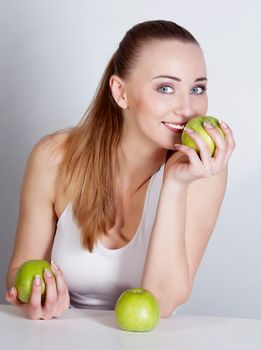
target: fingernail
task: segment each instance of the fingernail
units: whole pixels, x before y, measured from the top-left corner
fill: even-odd
[[[38,275],[37,274],[34,278],[34,284],[37,286],[39,286],[41,282],[41,277]]]
[[[59,271],[59,268],[54,261],[53,259],[51,262],[51,265],[55,271]]]
[[[194,133],[194,130],[191,129],[187,127],[184,128],[184,129],[187,133],[191,134]]]
[[[207,129],[211,130],[209,129],[213,129],[213,125],[210,124],[206,122],[204,122],[204,125]]]
[[[220,121],[220,123],[224,128],[228,128],[228,126],[224,121]]]
[[[50,278],[53,276],[51,271],[47,268],[43,271],[45,271],[47,277]]]
[[[9,296],[12,297],[14,294],[14,287],[11,287],[8,291]]]

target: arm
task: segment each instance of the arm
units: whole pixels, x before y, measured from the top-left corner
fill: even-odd
[[[50,146],[50,139],[44,138],[34,147],[28,159],[26,166],[20,197],[20,202],[19,215],[13,252],[7,273],[6,280],[7,289],[13,286],[14,278],[14,273],[24,261],[31,259],[49,259],[52,241],[55,229],[56,219],[53,208],[53,204],[55,196],[55,173],[49,168],[48,159],[48,146]]]
[[[226,187],[227,171],[225,170],[220,174],[209,178],[196,181],[188,187],[169,186],[165,183],[162,188],[157,212],[149,247],[142,281],[143,287],[153,292],[159,301],[162,317],[169,316],[177,306],[186,301],[191,292],[194,278],[212,233],[214,229]]]
[[[234,148],[234,143],[231,130],[224,130],[226,137],[225,141],[214,129],[211,132],[217,146],[215,157],[211,158],[207,146],[197,133],[191,135],[199,146],[201,159],[195,151],[183,145],[176,146],[182,152],[177,152],[170,158],[166,164],[164,178],[154,225],[145,263],[142,280],[142,286],[153,292],[159,301],[161,312],[161,317],[167,317],[174,311],[177,306],[186,301],[191,292],[193,281],[203,255],[215,226],[225,191],[227,180],[227,162]]]
[[[23,262],[32,259],[44,259],[50,261],[51,251],[56,225],[57,218],[55,214],[54,207],[58,176],[58,167],[61,155],[58,151],[58,145],[62,136],[52,135],[45,137],[36,144],[28,158],[21,190],[19,216],[13,253],[11,258],[6,276],[6,285],[9,290],[14,284],[14,279],[17,270]],[[40,310],[40,289],[38,285],[34,285],[33,290],[32,301],[33,305],[23,305],[23,307],[30,318],[39,318],[43,316],[45,310]],[[57,298],[56,292],[56,288],[54,279],[46,278],[47,288],[47,292],[50,298]],[[21,306],[21,304],[16,298],[16,291],[14,287],[10,293],[6,295],[7,300],[15,305]],[[56,272],[58,285],[65,290],[63,281],[61,271]],[[47,299],[46,306],[49,317],[51,312]],[[37,312],[32,312],[33,307],[38,308]]]

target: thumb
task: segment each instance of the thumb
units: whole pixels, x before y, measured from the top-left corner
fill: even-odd
[[[12,287],[6,292],[5,297],[6,301],[14,305],[16,305],[20,304],[17,298],[17,291],[15,287]]]

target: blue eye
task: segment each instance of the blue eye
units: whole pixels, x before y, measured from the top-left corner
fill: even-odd
[[[191,93],[194,94],[198,95],[202,94],[207,90],[206,86],[196,86],[198,87],[194,87],[191,89]]]
[[[165,94],[169,94],[173,92],[173,88],[172,87],[168,85],[163,85],[165,86],[161,86],[159,89],[159,91]]]

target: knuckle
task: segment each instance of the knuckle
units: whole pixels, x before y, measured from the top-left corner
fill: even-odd
[[[49,316],[54,314],[56,310],[56,305],[50,304],[46,304],[44,308],[44,315],[47,316],[45,315]]]
[[[32,299],[31,297],[29,304],[28,303],[28,308],[33,311],[36,311],[40,309],[41,305],[41,297],[37,298],[33,297]]]
[[[65,283],[63,282],[65,281],[62,281],[59,286],[59,292],[61,292],[61,294],[66,295],[68,294],[68,289]]]
[[[64,309],[68,307],[66,307],[68,303],[67,304],[66,297],[62,296],[60,296],[58,300],[58,309]]]
[[[31,303],[30,301],[29,308],[30,312],[34,313],[38,311],[39,309],[39,305],[36,301],[32,301]]]
[[[68,293],[68,289],[63,279],[62,279],[58,281],[57,282],[57,289],[60,295],[66,296]]]
[[[194,175],[198,178],[200,178],[204,176],[204,173],[200,170],[195,170],[195,171]]]
[[[33,282],[32,289],[32,295],[35,294],[41,293],[41,282],[39,285],[34,283]]]
[[[205,170],[203,177],[205,178],[209,178],[208,177],[212,176],[212,171],[210,170]]]
[[[51,307],[55,305],[56,303],[56,298],[53,296],[49,296],[46,300],[46,305],[47,307]]]
[[[57,295],[59,295],[59,299],[62,300],[66,300],[67,295],[65,290],[63,289],[61,290],[59,290],[59,294]]]
[[[189,147],[187,149],[187,153],[190,157],[191,156],[195,153],[195,150],[193,148]]]
[[[39,294],[34,293],[33,295],[32,293],[28,306],[30,307],[28,308],[36,309],[40,307],[41,300],[41,296],[40,292]]]
[[[200,153],[205,152],[209,152],[209,147],[207,143],[203,140],[200,140],[198,143],[198,148],[199,146]]]
[[[55,287],[55,280],[53,278],[49,278],[47,285],[47,289],[50,288],[48,289],[52,288],[51,289]]]
[[[226,150],[226,145],[224,143],[220,143],[218,146],[219,150],[223,152]]]
[[[233,140],[231,144],[232,149],[235,149],[236,145],[235,141]]]
[[[210,148],[208,144],[206,143],[208,142],[203,141],[202,144],[202,149],[205,151],[210,152]]]

